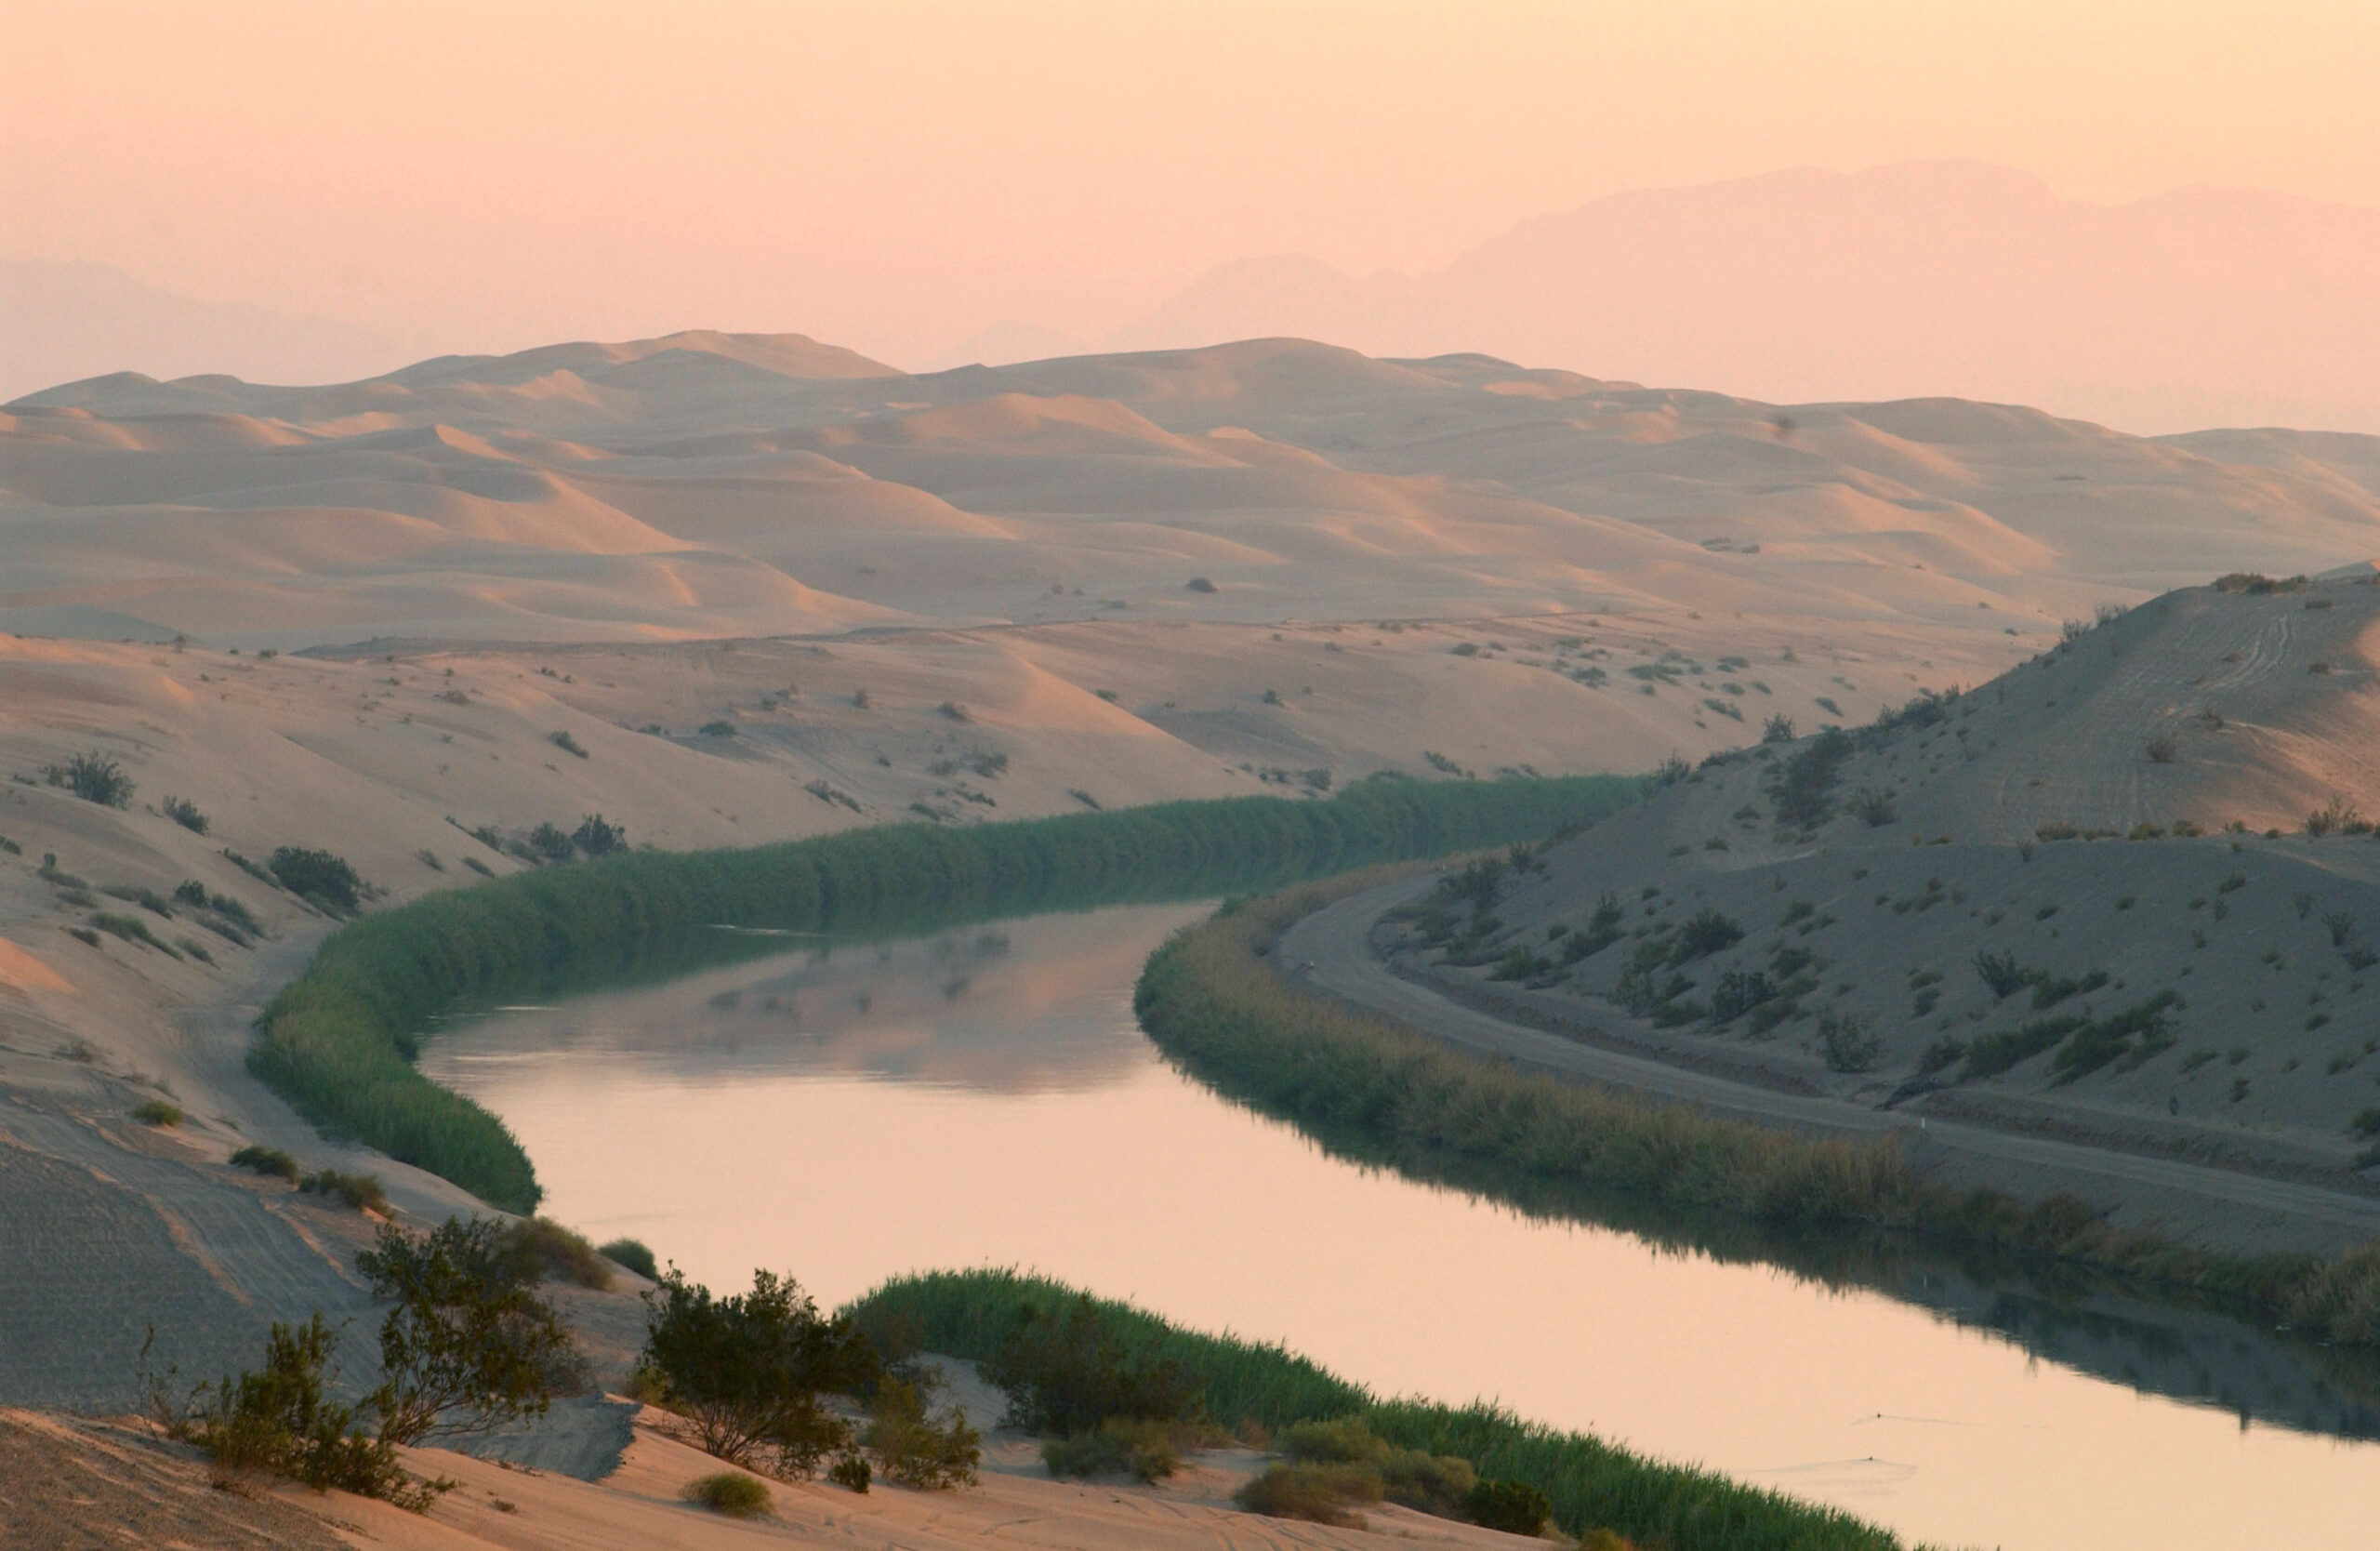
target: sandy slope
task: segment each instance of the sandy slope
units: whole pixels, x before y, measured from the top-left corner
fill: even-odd
[[[2356,815],[2380,810],[2373,689],[2380,588],[2344,582],[2268,596],[2201,590],[2159,601],[1955,701],[1939,720],[1864,743],[1839,770],[1833,813],[1812,831],[1778,828],[1769,774],[1804,745],[1780,744],[1707,764],[1623,825],[1606,826],[1551,854],[1544,874],[1509,884],[1493,910],[1501,927],[1462,965],[1411,942],[1395,950],[1408,972],[1510,1016],[1755,1088],[2021,1132],[2296,1179],[2380,1200],[2380,1152],[2370,1147],[2380,1082],[2380,850]],[[1660,1007],[1626,1008],[1631,960],[1708,911],[1742,935],[1659,970]],[[2069,1033],[2147,1004],[2157,1014],[2095,1065],[2072,1058]],[[1792,1014],[1775,1026],[1717,1006],[1724,980],[1758,974]],[[1563,946],[1605,901],[1618,912],[1620,937],[1580,961],[1563,961]],[[2001,1071],[1970,1068],[1970,1051],[2030,1027],[2044,1036]],[[2334,1243],[2335,1226],[2292,1233],[2278,1219],[2237,1225],[2233,1240]],[[1875,1037],[1864,1065],[1828,1059],[1829,1022]],[[2222,1240],[2228,1231],[2178,1208],[2162,1225]],[[2308,814],[2341,815],[2360,832],[2306,835]],[[1980,963],[1988,954],[2027,979],[1995,987]],[[1864,791],[1885,804],[1863,818],[1850,800]]]
[[[1366,1511],[1367,1528],[1341,1529],[1259,1518],[1232,1508],[1228,1495],[1263,1463],[1251,1450],[1195,1454],[1183,1471],[1159,1485],[1051,1481],[1031,1441],[1006,1432],[990,1437],[980,1486],[932,1494],[880,1485],[863,1496],[822,1482],[770,1484],[773,1511],[755,1520],[734,1520],[679,1500],[681,1488],[721,1465],[673,1438],[646,1412],[617,1469],[593,1483],[434,1451],[405,1451],[409,1467],[456,1483],[425,1515],[337,1492],[318,1495],[287,1486],[253,1499],[211,1489],[203,1464],[129,1427],[0,1410],[0,1530],[13,1545],[67,1548],[173,1544],[215,1551],[381,1546],[402,1551],[715,1550],[791,1544],[892,1544],[926,1551],[966,1545],[1053,1546],[1086,1551],[1143,1547],[1267,1551],[1293,1546],[1355,1548],[1392,1544],[1490,1548],[1545,1544],[1388,1505]]]

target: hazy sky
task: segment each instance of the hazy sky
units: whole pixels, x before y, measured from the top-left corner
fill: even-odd
[[[2379,206],[2380,6],[2365,0],[2252,5],[2203,0],[1890,0],[1362,3],[698,4],[145,3],[0,0],[0,257],[97,259],[198,297],[339,317],[423,349],[501,349],[568,335],[627,336],[695,325],[808,331],[910,364],[995,321],[1025,319],[1088,335],[1117,325],[1220,259],[1296,250],[1354,271],[1431,268],[1514,222],[1614,192],[1817,165],[1846,171],[1906,158],[1973,156],[2037,172],[2065,195],[2120,200],[2191,183],[2240,184]]]

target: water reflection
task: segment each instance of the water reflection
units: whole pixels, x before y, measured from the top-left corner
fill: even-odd
[[[2084,1278],[2043,1281],[1990,1261],[1922,1255],[1899,1240],[1773,1241],[1739,1226],[1651,1218],[1624,1202],[1537,1200],[1530,1213],[1363,1167],[1276,1123],[1228,1106],[1164,1066],[1130,1021],[1130,988],[1147,951],[1197,910],[1168,906],[1038,919],[910,943],[811,948],[652,987],[490,1018],[433,1042],[423,1065],[505,1116],[536,1157],[556,1214],[601,1237],[631,1232],[713,1285],[741,1284],[756,1264],[791,1269],[828,1302],[907,1268],[1021,1263],[1198,1325],[1275,1338],[1379,1387],[1459,1400],[1493,1395],[1520,1412],[1844,1505],[1943,1544],[2096,1547],[2213,1544],[2365,1546],[2380,1467],[2373,1405],[2372,1367],[2194,1309],[2145,1305]]]
[[[1001,1093],[1088,1089],[1120,1081],[1147,1067],[1152,1054],[1130,1026],[1130,989],[1151,942],[1201,913],[1196,907],[1134,907],[973,928],[911,941],[809,945],[776,958],[703,971],[666,983],[542,1007],[502,1010],[439,1045],[440,1058],[483,1068],[515,1062],[544,1063],[559,1055],[696,1084],[757,1077],[842,1073]]]

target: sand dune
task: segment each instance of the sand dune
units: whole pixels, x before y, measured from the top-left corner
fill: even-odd
[[[122,373],[21,399],[0,425],[0,610],[79,608],[223,644],[299,646],[430,636],[564,640],[834,633],[859,626],[1142,617],[1254,621],[1610,612],[1665,616],[1757,610],[1857,630],[1916,624],[2012,660],[2062,617],[2231,570],[2320,571],[2380,553],[2380,444],[2364,438],[2240,431],[2151,443],[2020,408],[1943,400],[1783,406],[1610,383],[1469,355],[1392,363],[1293,339],[909,376],[801,338],[700,334],[427,362],[376,380],[319,388],[253,387],[221,376],[162,383]]]

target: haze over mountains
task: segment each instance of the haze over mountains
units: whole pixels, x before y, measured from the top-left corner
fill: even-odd
[[[2142,434],[2270,424],[2379,433],[2380,211],[2247,190],[2188,188],[2116,205],[2060,198],[2040,178],[1977,162],[1901,163],[1847,176],[1805,166],[1733,181],[1622,193],[1514,225],[1432,273],[1351,275],[1298,254],[1238,258],[1189,281],[1153,272],[1051,312],[972,286],[917,298],[891,331],[846,341],[912,368],[1218,343],[1269,335],[1320,338],[1387,357],[1479,351],[1529,365],[1785,402],[1947,395],[2032,405]],[[403,358],[377,315],[306,321],[193,301],[98,266],[0,262],[0,399],[118,369],[165,378],[204,369],[270,381],[319,381],[388,370]],[[794,328],[838,309],[834,296],[792,294],[760,325]]]

